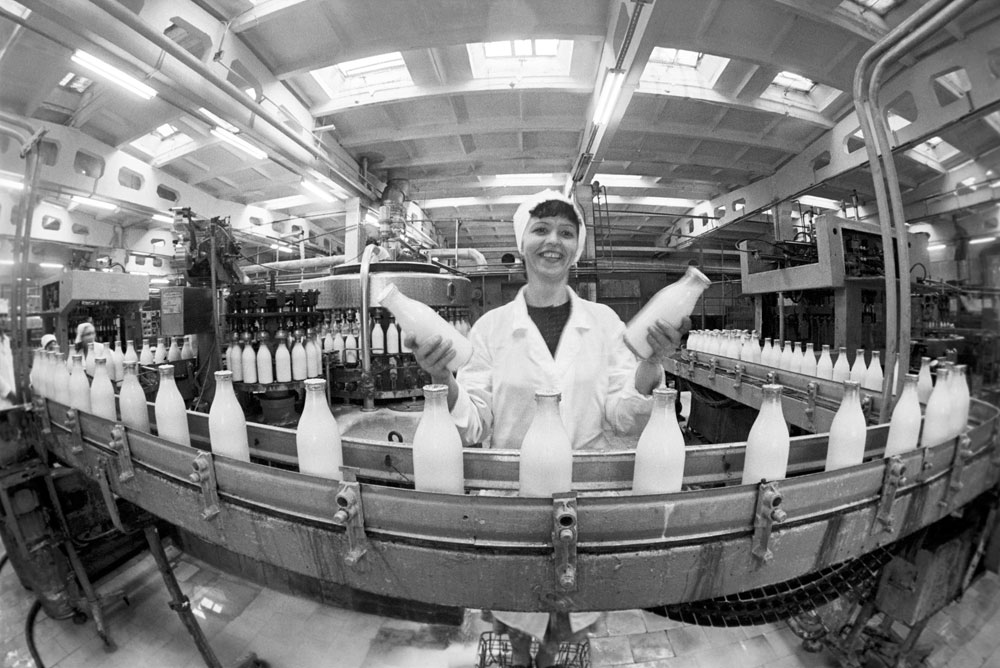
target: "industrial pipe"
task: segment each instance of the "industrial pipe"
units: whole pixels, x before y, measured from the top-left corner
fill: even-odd
[[[359,337],[361,341],[362,379],[363,404],[362,411],[375,411],[373,389],[369,386],[371,379],[371,344],[369,336],[370,330],[370,322],[369,309],[371,305],[370,285],[369,278],[370,265],[374,254],[383,249],[373,244],[369,244],[362,253],[360,272],[361,310],[360,315],[361,319]]]
[[[885,189],[884,176],[874,138],[873,119],[865,99],[865,84],[868,80],[873,63],[907,35],[916,29],[947,4],[948,0],[930,0],[892,30],[865,52],[856,66],[852,91],[855,109],[865,141],[879,214],[881,236],[885,255],[891,258],[884,263],[886,288],[886,361],[894,359],[897,348],[899,321],[896,281],[896,267],[891,260],[892,238],[890,212]],[[888,361],[889,371],[884,374],[882,407],[880,411],[879,422],[885,422],[888,415],[886,393],[894,375],[893,365]]]
[[[315,269],[337,266],[346,263],[346,255],[336,255],[334,256],[324,256],[302,259],[260,263],[256,266],[264,270],[279,271]]]
[[[454,249],[433,249],[425,252],[430,258],[439,257],[471,260],[476,263],[476,267],[484,269],[487,267],[488,263],[484,255],[476,249],[470,248],[458,248]]]

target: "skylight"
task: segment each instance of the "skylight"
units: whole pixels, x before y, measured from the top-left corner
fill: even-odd
[[[702,53],[680,49],[660,47],[654,47],[648,62],[666,65],[672,65],[686,67],[696,67],[699,63],[703,55]]]
[[[479,79],[509,77],[522,78],[526,77],[569,76],[574,42],[570,40],[544,39],[522,39],[479,43],[471,43],[466,45],[473,77]]]
[[[640,77],[638,92],[657,94],[678,94],[677,86],[693,87],[707,90],[711,89],[718,75],[728,63],[729,59],[699,52],[665,47],[654,47]]]
[[[879,16],[883,16],[890,11],[899,5],[904,0],[850,0],[854,4],[861,7],[876,12]]]
[[[167,123],[160,126],[151,132],[131,142],[130,145],[146,155],[154,158],[169,151],[174,151],[193,142],[192,138],[171,124]]]
[[[772,86],[785,89],[787,91],[793,91],[801,93],[809,93],[816,86],[816,82],[791,72],[784,71],[777,74],[772,82]]]
[[[58,85],[62,88],[74,91],[83,94],[93,83],[92,79],[79,75],[72,72],[69,72],[60,80]]]
[[[413,85],[412,77],[400,52],[392,52],[346,62],[312,71],[311,75],[332,99],[367,91],[371,96],[380,91]]]
[[[909,157],[921,163],[943,172],[945,168],[942,163],[960,154],[960,150],[938,136],[934,136],[904,153]]]

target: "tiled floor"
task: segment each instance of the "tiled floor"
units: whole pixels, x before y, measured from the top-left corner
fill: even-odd
[[[489,627],[471,610],[461,628],[428,625],[345,611],[255,585],[174,551],[172,555],[176,575],[198,614],[204,630],[223,665],[232,666],[249,652],[255,652],[273,668],[466,668],[477,665],[478,635]],[[632,666],[643,668],[820,668],[838,666],[830,652],[806,653],[797,637],[783,624],[727,629],[691,626],[636,610],[609,613],[596,627],[590,641],[593,667]],[[144,553],[98,585],[102,592],[124,589],[131,605],[116,603],[107,612],[118,650],[107,654],[90,623],[78,627],[70,621],[54,621],[40,614],[34,632],[41,657],[49,668],[192,668],[204,665],[179,620],[167,606],[167,595],[152,558]],[[979,580],[963,599],[939,613],[924,632],[921,644],[933,649],[925,665],[936,668],[1000,668],[1000,579],[991,574]],[[4,668],[32,668],[24,638],[24,621],[32,600],[7,564],[0,575],[0,664]]]

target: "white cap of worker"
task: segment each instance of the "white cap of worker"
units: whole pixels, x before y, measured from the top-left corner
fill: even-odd
[[[47,345],[53,342],[57,342],[57,337],[52,334],[46,334],[41,337],[41,349],[46,349]]]
[[[572,264],[577,263],[582,255],[586,243],[586,227],[583,212],[577,203],[572,199],[555,190],[547,189],[528,197],[518,208],[513,217],[515,239],[519,252],[522,251],[524,233],[530,220],[532,211],[545,202],[556,201],[567,204],[571,207],[577,218],[578,230],[579,244]]]

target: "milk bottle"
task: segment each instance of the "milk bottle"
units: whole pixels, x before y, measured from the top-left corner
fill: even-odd
[[[276,380],[280,383],[292,382],[291,355],[287,345],[286,337],[279,333],[277,341],[275,356],[275,362]]]
[[[938,367],[936,383],[926,405],[923,428],[920,443],[921,447],[928,447],[942,443],[952,438],[952,413],[954,407],[949,385],[950,369],[945,366]]]
[[[146,397],[138,378],[138,372],[139,366],[137,362],[124,362],[124,376],[119,397],[119,405],[122,421],[126,426],[149,433],[150,427]]]
[[[931,357],[921,357],[921,365],[918,376],[918,398],[921,404],[926,404],[930,398],[933,388],[933,383],[931,373]]]
[[[685,458],[685,444],[683,435],[677,422],[675,408],[677,393],[675,389],[657,388],[653,391],[653,406],[650,418],[640,437],[636,448],[634,473],[632,489],[634,494],[653,494],[677,492],[681,490]]]
[[[308,379],[308,371],[307,356],[303,341],[304,336],[301,330],[297,330],[295,342],[291,352],[291,358],[292,378],[297,381]]]
[[[242,382],[244,378],[242,362],[242,350],[238,339],[235,334],[227,352],[228,357],[227,362],[228,369],[233,372],[233,382]]]
[[[625,343],[638,358],[647,359],[653,355],[653,351],[647,340],[648,329],[658,320],[662,320],[676,329],[680,329],[683,319],[690,315],[704,290],[710,285],[710,281],[703,273],[693,266],[689,266],[681,279],[657,292],[628,324],[624,335]],[[402,319],[399,320],[405,329],[412,331],[412,327]]]
[[[165,364],[159,367],[159,386],[154,404],[157,429],[157,433],[159,437],[181,445],[190,446],[191,442],[185,404],[174,380],[174,365]]]
[[[847,358],[846,347],[839,347],[836,363],[834,364],[832,372],[832,380],[835,382],[842,382],[850,379],[851,373],[849,364]]]
[[[192,335],[187,335],[183,337],[184,342],[180,352],[180,359],[194,359],[195,356],[192,344]]]
[[[880,361],[880,352],[874,349],[871,354],[871,360],[866,370],[862,383],[862,387],[869,390],[881,392],[884,377],[882,367]]]
[[[166,362],[167,358],[167,350],[163,336],[162,337],[157,338],[157,343],[153,357],[153,363],[158,365]]]
[[[816,376],[818,366],[813,343],[811,342],[806,344],[806,348],[803,354],[802,363],[800,369],[800,373],[811,376]]]
[[[296,441],[299,469],[301,473],[335,479],[341,479],[340,468],[343,464],[342,446],[339,427],[329,408],[326,396],[326,381],[322,379],[309,379],[304,382],[306,398],[305,405],[298,424],[296,434]]]
[[[830,471],[862,463],[864,455],[867,424],[861,407],[860,384],[855,381],[844,381],[844,393],[841,404],[833,419],[830,428],[825,470]]]
[[[451,371],[455,371],[468,362],[472,354],[471,343],[432,309],[426,305],[403,295],[394,284],[390,284],[378,295],[378,302],[391,311],[407,334],[412,335],[418,343],[436,336],[450,342],[456,354],[447,366]]]
[[[970,393],[966,375],[966,365],[960,364],[954,366],[950,377],[951,381],[950,395],[952,400],[951,425],[951,432],[953,437],[959,436],[965,429],[968,421],[970,410]]]
[[[865,362],[864,349],[859,347],[856,352],[855,358],[850,370],[849,380],[859,383],[863,383],[865,375],[867,371],[867,366]]]
[[[56,361],[52,375],[53,395],[54,399],[59,403],[68,406],[72,406],[71,391],[71,377],[70,370],[66,363],[66,353],[56,353]]]
[[[69,405],[73,408],[86,412],[91,412],[90,395],[90,387],[83,364],[83,355],[72,355],[73,362],[69,382]]]
[[[313,335],[313,330],[307,330],[306,339],[303,346],[306,356],[307,377],[313,378],[320,376],[320,362],[321,356]]]
[[[892,413],[885,452],[885,457],[889,457],[902,454],[917,447],[921,423],[921,410],[917,390],[918,376],[914,374],[907,374],[904,381],[903,390]]]
[[[243,382],[250,384],[254,384],[258,382],[256,356],[251,340],[248,338],[245,343],[242,353],[241,363],[243,372]]]
[[[216,371],[214,375],[216,383],[216,393],[209,412],[209,433],[212,452],[246,462],[250,462],[250,457],[245,418],[233,388],[231,371]]]
[[[413,438],[413,467],[415,490],[454,494],[464,494],[464,469],[461,438],[449,412],[447,403],[448,385],[430,384],[423,387],[425,399],[424,410]]]
[[[525,497],[549,497],[555,493],[572,491],[572,450],[570,440],[563,425],[559,411],[560,392],[553,390],[537,390],[535,394],[535,411],[533,419],[525,435],[520,452],[519,481],[519,495]]]
[[[259,340],[259,345],[256,357],[256,364],[257,382],[261,384],[270,384],[274,382],[274,377],[272,365],[272,356],[267,342],[268,336],[266,332],[261,332]],[[232,379],[228,377],[226,381],[232,392]]]
[[[783,416],[781,401],[782,386],[777,384],[765,384],[763,388],[763,402],[759,413],[752,426],[748,436],[742,480],[742,484],[757,484],[764,480],[770,481],[784,479],[786,475],[790,443],[788,428]]]
[[[142,365],[150,365],[154,364],[154,353],[149,343],[148,339],[144,338],[140,356],[138,360]]]
[[[107,370],[107,359],[102,357],[95,360],[95,371],[90,390],[91,413],[112,421],[117,420],[114,388]]]

